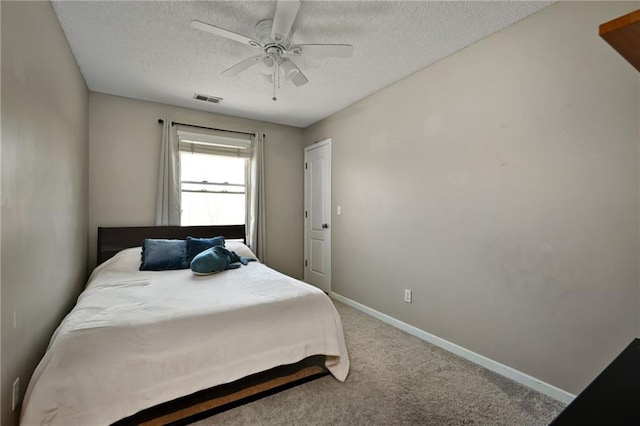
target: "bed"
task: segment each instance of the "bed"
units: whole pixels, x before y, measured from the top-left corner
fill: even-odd
[[[196,276],[189,270],[157,271],[139,271],[142,239],[226,236],[227,248],[249,258],[253,255],[243,243],[244,227],[133,227],[129,228],[98,228],[98,263],[74,309],[67,315],[54,334],[45,355],[33,374],[25,397],[21,419],[23,425],[58,424],[62,425],[165,424],[217,408],[224,404],[323,374],[325,369],[341,382],[345,380],[349,370],[349,361],[339,316],[328,296],[318,289],[269,268],[259,262],[205,276]]]

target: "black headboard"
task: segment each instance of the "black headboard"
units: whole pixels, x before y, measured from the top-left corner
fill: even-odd
[[[213,226],[156,226],[134,227],[98,227],[97,250],[97,263],[98,265],[112,257],[118,252],[124,249],[128,248],[141,246],[142,242],[145,238],[180,239],[186,239],[187,236],[196,237],[206,237],[223,236],[228,240],[239,240],[246,241],[245,225],[217,225]]]

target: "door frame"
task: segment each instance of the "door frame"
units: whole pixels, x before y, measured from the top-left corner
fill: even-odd
[[[332,193],[331,189],[332,183],[332,138],[326,138],[304,148],[304,163],[303,167],[304,179],[303,188],[304,186],[303,209],[304,239],[304,276],[303,280],[307,282],[308,276],[309,234],[306,214],[308,206],[307,175],[306,169],[308,152],[324,146],[328,146],[328,188],[323,189],[328,192],[328,223],[329,227],[325,231],[325,244],[328,244],[329,248],[327,255],[327,267],[325,276],[328,276],[328,288],[330,294],[332,287],[332,261],[331,256],[332,248],[331,244],[332,228]]]

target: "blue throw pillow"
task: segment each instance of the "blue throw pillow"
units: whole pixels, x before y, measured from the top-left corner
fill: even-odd
[[[189,264],[187,261],[187,240],[163,239],[145,239],[142,244],[142,262],[139,270],[155,271],[185,269],[189,268]]]
[[[218,236],[211,238],[201,238],[187,237],[187,255],[186,257],[187,267],[196,256],[206,250],[216,246],[225,246],[225,240],[223,236]]]

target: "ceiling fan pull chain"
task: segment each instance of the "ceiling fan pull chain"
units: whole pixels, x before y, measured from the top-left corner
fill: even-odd
[[[280,89],[280,72],[279,74],[280,66],[280,62],[281,58],[280,57],[277,53],[273,55],[274,63],[274,68],[273,81],[274,87],[273,92],[273,96],[272,100],[277,102],[276,93],[276,88]]]
[[[277,101],[276,94],[276,79],[275,74],[274,72],[273,81],[273,95],[272,99],[273,101]]]

